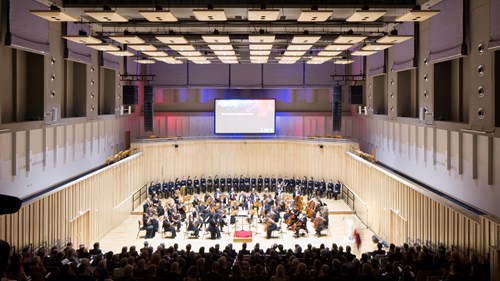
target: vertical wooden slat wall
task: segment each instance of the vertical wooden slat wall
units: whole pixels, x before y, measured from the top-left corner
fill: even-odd
[[[142,175],[143,155],[137,155],[104,169],[100,172],[79,181],[61,190],[23,206],[18,213],[0,216],[0,238],[18,249],[28,244],[39,245],[46,242],[51,243],[60,239],[72,238],[74,243],[83,243],[90,245],[101,238],[129,216],[132,203],[132,194],[142,186],[144,182]]]
[[[499,245],[500,225],[497,219],[491,217],[475,215],[454,204],[436,196],[430,195],[429,191],[410,186],[394,177],[388,172],[383,172],[368,162],[356,156],[349,154],[350,157],[345,158],[347,170],[343,182],[365,203],[372,214],[365,220],[360,216],[361,220],[382,238],[391,241],[418,242],[424,244],[431,243],[436,246],[443,244],[449,247],[454,247],[464,254],[476,253],[481,259],[485,259],[492,245]],[[360,204],[354,203],[357,212]],[[397,232],[402,237],[393,237]]]
[[[42,242],[73,237],[80,243],[90,243],[99,239],[120,223],[130,214],[131,195],[147,182],[185,176],[238,176],[247,174],[251,176],[310,176],[327,180],[342,180],[356,196],[354,207],[361,220],[382,238],[399,243],[404,241],[439,244],[456,247],[463,252],[477,252],[483,259],[492,246],[499,245],[500,225],[496,218],[475,215],[420,188],[414,186],[358,157],[348,153],[354,143],[279,140],[181,140],[176,142],[133,143],[143,153],[134,158],[110,167],[97,174],[82,180],[66,188],[25,206],[17,214],[0,216],[0,238],[18,247],[31,243],[35,245]]]

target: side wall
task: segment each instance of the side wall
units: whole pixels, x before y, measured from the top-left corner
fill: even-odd
[[[53,243],[59,239],[63,240],[70,239],[76,245],[83,243],[90,245],[101,238],[125,220],[130,214],[132,203],[132,196],[143,184],[142,173],[138,172],[142,167],[144,158],[142,154],[137,154],[86,177],[49,195],[23,206],[20,211],[14,214],[0,216],[0,239],[7,241],[13,246],[18,248],[30,244],[35,246],[47,243]]]

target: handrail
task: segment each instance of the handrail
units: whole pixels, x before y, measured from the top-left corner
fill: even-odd
[[[132,207],[132,212],[138,206],[146,199],[147,195],[147,184],[146,184],[143,186],[133,194],[132,201],[133,202]]]
[[[224,135],[222,136],[192,136],[186,137],[158,136],[142,137],[134,139],[134,142],[141,143],[169,142],[192,140],[298,140],[315,142],[342,143],[357,143],[356,139],[346,138],[327,137],[315,136],[299,137],[287,136],[265,135]]]

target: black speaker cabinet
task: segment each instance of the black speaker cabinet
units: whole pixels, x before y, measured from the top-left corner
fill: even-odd
[[[138,86],[132,85],[124,85],[122,86],[123,92],[123,104],[126,105],[134,105],[138,104]]]

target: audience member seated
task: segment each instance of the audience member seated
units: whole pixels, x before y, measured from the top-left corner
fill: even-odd
[[[358,259],[351,251],[350,246],[345,247],[345,252],[340,245],[332,244],[330,249],[323,244],[316,248],[309,244],[304,247],[297,245],[289,250],[280,245],[274,245],[268,249],[261,249],[257,243],[251,253],[244,242],[238,254],[231,244],[221,248],[219,244],[206,250],[202,247],[194,252],[189,244],[182,250],[176,243],[169,245],[162,244],[153,246],[146,242],[138,253],[135,246],[123,246],[121,253],[108,252],[104,254],[100,251],[90,259],[77,257],[77,252],[70,243],[64,248],[38,249],[32,252],[29,247],[22,249],[20,253],[7,249],[5,254],[7,258],[0,266],[5,273],[0,276],[15,280],[76,280],[155,281],[160,280],[185,281],[302,281],[313,280],[317,281],[334,280],[377,280],[384,281],[409,280],[413,281],[424,272],[443,280],[489,280],[489,268],[480,263],[478,257],[472,255],[469,259],[457,252],[440,247],[434,252],[429,248],[417,245],[413,246],[406,244],[401,247],[392,244],[386,255],[382,244],[377,244],[375,251],[362,254]],[[93,249],[99,249],[97,242]]]

